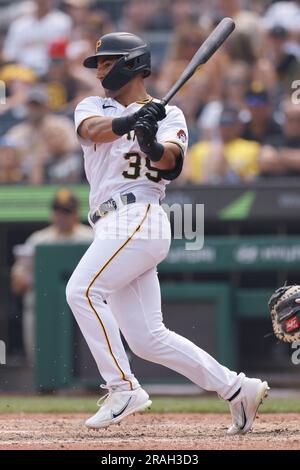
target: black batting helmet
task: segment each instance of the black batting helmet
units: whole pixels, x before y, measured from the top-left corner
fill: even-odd
[[[96,54],[90,57],[85,60],[83,65],[88,68],[97,68],[98,56],[120,56],[113,67],[103,80],[102,84],[104,88],[111,90],[116,90],[127,84],[132,78],[141,73],[143,73],[144,78],[151,74],[151,58],[149,45],[136,35],[124,32],[106,34],[100,38],[96,45]]]

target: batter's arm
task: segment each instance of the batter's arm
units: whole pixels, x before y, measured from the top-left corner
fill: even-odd
[[[79,126],[77,131],[80,137],[86,140],[89,140],[96,144],[106,143],[115,141],[120,137],[114,133],[112,129],[112,118],[108,117],[95,117],[86,118]]]
[[[184,150],[179,144],[171,142],[166,142],[162,147],[164,151],[162,157],[159,161],[152,162],[152,166],[156,167],[161,178],[169,181],[173,181],[179,177],[181,173],[183,168],[184,154]]]
[[[178,145],[174,143],[168,143],[170,142],[163,144],[164,148],[164,152],[162,157],[159,161],[155,162],[153,162],[153,166],[161,170],[173,170],[176,166],[177,158],[182,157],[183,152],[179,145]]]
[[[166,115],[164,106],[159,103],[153,102],[147,104],[142,107],[135,113],[119,117],[112,117],[96,115],[90,115],[86,113],[87,104],[84,100],[76,109],[75,114],[75,123],[82,115],[82,120],[78,126],[77,131],[80,137],[85,140],[88,140],[96,144],[112,142],[124,135],[129,134],[133,129],[138,119],[146,114],[150,114],[156,122],[163,119]],[[94,110],[98,111],[93,102],[88,102],[89,107],[89,111]]]

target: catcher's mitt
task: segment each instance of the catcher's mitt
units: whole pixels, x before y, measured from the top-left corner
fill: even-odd
[[[300,304],[296,303],[296,299],[300,299],[300,285],[287,286],[285,285],[274,292],[270,298],[268,304],[272,320],[273,329],[276,337],[282,341],[291,343],[300,340]]]

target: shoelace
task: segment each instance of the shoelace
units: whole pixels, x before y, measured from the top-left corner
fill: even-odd
[[[103,396],[99,398],[97,402],[97,406],[100,407],[104,405],[104,403],[107,404],[109,403],[111,396],[112,398],[112,393],[116,390],[115,387],[109,387],[103,384],[101,384],[100,387],[102,389],[108,390],[108,393],[107,393]]]

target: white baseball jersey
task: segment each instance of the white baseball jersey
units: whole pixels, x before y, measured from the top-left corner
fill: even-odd
[[[93,213],[101,203],[116,195],[131,192],[143,194],[144,198],[149,197],[150,201],[162,199],[165,194],[165,186],[170,182],[159,177],[157,170],[153,168],[150,161],[140,149],[137,141],[134,137],[134,131],[129,135],[125,135],[112,142],[99,144],[95,144],[90,141],[79,138],[84,154],[84,163],[86,175],[90,186],[90,212]],[[115,118],[131,114],[139,110],[146,102],[135,102],[126,107],[112,98],[104,98],[97,96],[90,96],[79,103],[75,111],[75,122],[76,132],[83,121],[92,117],[105,116]],[[166,106],[167,117],[158,123],[157,141],[161,143],[172,142],[178,144],[182,150],[183,157],[186,153],[188,144],[188,133],[185,119],[181,110],[174,106]]]

